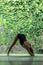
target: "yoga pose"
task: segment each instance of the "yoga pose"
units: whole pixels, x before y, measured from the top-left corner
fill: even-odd
[[[9,53],[14,45],[15,45],[18,39],[19,39],[20,43],[28,52],[31,56],[34,56],[34,54],[32,46],[26,39],[25,35],[23,34],[17,34],[17,35],[14,40],[8,51],[8,55]]]

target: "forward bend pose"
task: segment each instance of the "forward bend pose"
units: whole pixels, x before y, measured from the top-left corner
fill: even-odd
[[[28,52],[31,56],[34,56],[34,52],[32,46],[27,40],[24,34],[17,34],[13,42],[8,51],[8,55],[9,53],[14,45],[15,45],[18,39],[19,39],[21,46],[23,46]]]

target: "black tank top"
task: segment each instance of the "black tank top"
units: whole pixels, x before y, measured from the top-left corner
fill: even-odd
[[[18,34],[18,37],[20,41],[20,42],[22,46],[25,40],[26,42],[26,38],[24,34]]]

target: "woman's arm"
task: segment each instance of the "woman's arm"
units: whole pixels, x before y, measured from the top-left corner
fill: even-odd
[[[15,44],[18,39],[18,35],[17,35],[14,40],[8,51],[8,55],[9,53],[10,52],[12,48]]]

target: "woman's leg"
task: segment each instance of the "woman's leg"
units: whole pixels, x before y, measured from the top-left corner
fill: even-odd
[[[34,52],[32,47],[30,43],[26,41],[27,42],[24,42],[23,46],[28,52],[31,56],[34,56]]]

